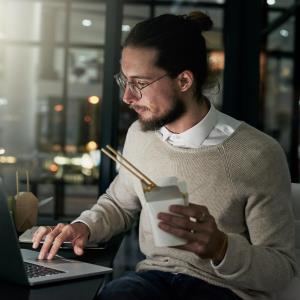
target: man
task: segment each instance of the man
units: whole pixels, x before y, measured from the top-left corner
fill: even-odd
[[[140,216],[139,240],[142,253],[146,254],[146,259],[138,264],[137,271],[109,283],[99,295],[101,299],[270,299],[272,293],[286,285],[295,274],[293,217],[289,206],[290,194],[290,178],[284,154],[276,141],[248,125],[218,112],[202,93],[208,74],[205,40],[201,31],[210,29],[212,23],[209,17],[198,11],[187,16],[163,15],[137,24],[126,39],[122,53],[121,72],[115,77],[123,92],[123,101],[138,113],[139,119],[129,128],[124,148],[124,156],[154,181],[164,177],[174,176],[187,183],[189,206],[170,206],[170,213],[158,213],[159,227],[165,231],[186,240],[186,245],[175,247],[155,247],[141,182],[122,167],[107,191],[90,210],[84,212],[70,225],[58,224],[51,233],[46,227],[40,227],[34,236],[33,247],[37,247],[42,237],[47,234],[47,238],[40,252],[40,258],[52,259],[63,241],[71,240],[76,254],[81,255],[88,239],[95,241],[108,240],[114,235],[128,229],[136,218]]]

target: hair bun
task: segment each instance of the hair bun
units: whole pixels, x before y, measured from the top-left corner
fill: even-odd
[[[198,24],[198,25],[202,31],[207,31],[211,29],[213,25],[213,23],[210,17],[204,13],[200,11],[193,11],[188,14],[187,18],[194,22]]]

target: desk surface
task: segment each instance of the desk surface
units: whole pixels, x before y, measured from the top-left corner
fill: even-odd
[[[70,281],[53,285],[48,285],[37,287],[32,288],[14,285],[9,283],[0,282],[0,296],[1,300],[9,300],[13,299],[24,300],[64,300],[68,299],[77,300],[92,300],[95,296],[100,287],[104,281],[104,276],[100,277],[96,277],[87,279]]]
[[[0,300],[6,300],[16,299],[21,300],[64,300],[68,299],[77,300],[92,300],[101,286],[105,283],[109,275],[102,275],[84,279],[78,279],[64,282],[33,287],[25,287],[1,281],[0,282]],[[77,259],[83,261],[108,267],[112,267],[113,260],[118,250],[123,237],[122,234],[113,238],[107,243],[107,247],[104,249],[89,249],[85,251],[84,255],[77,258],[71,249],[65,250],[60,250],[58,254],[68,258]]]

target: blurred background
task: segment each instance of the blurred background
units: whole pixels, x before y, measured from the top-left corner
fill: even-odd
[[[95,202],[99,194],[103,192],[117,172],[115,164],[102,156],[99,150],[103,145],[110,144],[122,151],[127,128],[137,117],[119,100],[118,89],[112,76],[119,71],[119,63],[122,41],[137,22],[165,13],[185,14],[200,9],[207,13],[215,23],[213,29],[205,33],[211,66],[217,74],[220,88],[216,87],[208,88],[205,92],[217,108],[234,117],[247,122],[277,139],[287,155],[293,182],[299,182],[300,37],[300,5],[298,0],[212,0],[208,1],[186,0],[137,1],[123,0],[0,0],[0,176],[3,180],[8,194],[13,196],[16,192],[16,172],[18,169],[21,189],[26,190],[26,170],[29,174],[31,191],[41,200],[54,197],[40,208],[40,216],[59,221],[69,221]],[[132,267],[139,254],[135,247],[136,241],[136,228],[127,235],[116,259],[121,272]]]

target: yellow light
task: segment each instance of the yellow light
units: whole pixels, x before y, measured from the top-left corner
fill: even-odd
[[[0,155],[1,155],[5,154],[6,150],[5,149],[0,147]]]
[[[0,156],[0,163],[7,164],[15,164],[17,161],[16,157],[12,156]]]
[[[15,164],[17,160],[16,161],[16,157],[10,156],[8,156],[7,159],[7,163],[11,164]]]
[[[97,96],[91,96],[88,98],[88,102],[92,104],[98,104],[100,100],[101,99]]]
[[[90,151],[96,150],[98,147],[97,143],[95,141],[91,141],[87,143],[86,146],[87,150]]]

